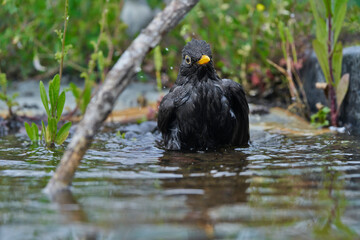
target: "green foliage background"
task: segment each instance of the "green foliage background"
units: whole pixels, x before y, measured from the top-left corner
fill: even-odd
[[[314,26],[309,4],[307,0],[230,0],[202,0],[188,15],[161,43],[161,50],[163,57],[162,71],[168,75],[171,81],[175,81],[180,60],[180,52],[186,41],[194,37],[203,39],[210,43],[212,47],[217,68],[221,76],[244,82],[244,79],[250,79],[255,69],[260,78],[264,79],[264,84],[268,84],[267,73],[269,67],[265,59],[280,61],[282,54],[277,26],[279,22],[291,23],[297,50],[301,52],[307,48],[311,48],[311,40],[314,35]],[[42,65],[46,67],[47,72],[56,72],[58,64],[54,56],[61,48],[56,31],[62,29],[64,5],[63,0],[0,0],[0,69],[7,74],[9,79],[22,79],[41,74],[34,67],[33,61],[36,56]],[[66,45],[71,47],[65,61],[66,72],[78,76],[87,69],[88,62],[94,50],[92,42],[96,42],[99,36],[100,28],[99,22],[105,5],[105,1],[77,1],[69,0],[69,13],[70,19],[66,39]],[[111,66],[126,48],[132,39],[125,34],[126,26],[119,17],[123,3],[123,0],[109,0],[104,33],[99,48],[103,53],[105,58],[111,61],[107,64]],[[359,33],[360,11],[360,0],[351,0],[344,28],[340,37],[344,44],[351,44],[357,41]],[[148,0],[149,5],[153,8],[161,8],[165,5],[162,0]],[[150,57],[146,60],[151,63],[154,59]],[[155,77],[155,68],[152,73]]]
[[[2,0],[0,11],[1,20],[0,25],[0,68],[9,75],[16,78],[26,78],[35,74],[40,74],[33,68],[33,60],[35,56],[39,57],[41,64],[49,69],[59,67],[54,55],[62,49],[55,30],[62,30],[63,24],[64,0]],[[83,71],[93,50],[92,41],[97,41],[100,29],[99,21],[106,1],[73,1],[69,0],[69,26],[66,35],[66,45],[73,45],[65,61],[67,67],[78,72]],[[104,30],[109,34],[110,43],[103,43],[101,46],[105,55],[109,52],[109,44],[114,47],[115,57],[119,56],[129,40],[124,34],[125,25],[120,22],[118,17],[122,6],[121,1],[109,1],[107,19],[107,29]]]

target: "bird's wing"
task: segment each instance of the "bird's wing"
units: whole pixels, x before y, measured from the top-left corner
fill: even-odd
[[[232,141],[234,144],[245,145],[249,142],[249,119],[248,115],[249,113],[249,109],[244,90],[240,84],[233,81],[229,79],[222,79],[222,84],[226,97],[229,101],[230,107],[235,115],[237,120],[237,129],[238,134],[234,134]]]
[[[186,102],[189,98],[189,91],[186,91],[185,87],[175,85],[174,87],[170,89],[169,94],[165,95],[161,102],[159,107],[158,118],[158,126],[159,130],[163,133],[167,133],[170,129],[171,125],[174,121],[176,117],[176,108],[177,108]]]

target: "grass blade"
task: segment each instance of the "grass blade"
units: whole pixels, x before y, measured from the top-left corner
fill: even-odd
[[[39,131],[38,126],[34,123],[33,122],[31,126],[34,138],[34,141],[37,142],[38,142],[39,138]]]
[[[64,91],[63,91],[58,98],[57,105],[57,122],[59,121],[63,111],[65,103],[66,98],[65,93]]]

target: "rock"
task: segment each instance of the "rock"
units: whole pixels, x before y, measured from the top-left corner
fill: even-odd
[[[360,46],[353,46],[343,49],[342,75],[346,73],[350,73],[350,80],[349,89],[342,105],[341,113],[339,117],[339,121],[340,125],[350,126],[353,134],[360,134]],[[320,101],[324,105],[329,105],[326,97],[323,91],[315,87],[316,82],[326,82],[320,66],[314,53],[312,53],[305,63],[300,73],[308,100],[310,109],[313,114],[317,111],[315,104]]]
[[[350,47],[345,49],[343,53],[344,55],[342,67],[342,73],[350,73],[350,79],[349,88],[346,96],[342,105],[341,113],[339,119],[342,124],[351,126],[352,132],[356,134],[360,134],[360,45],[355,47]]]
[[[140,129],[142,133],[146,133],[153,132],[156,130],[157,126],[157,122],[155,121],[146,121],[140,124]]]
[[[120,129],[121,132],[131,132],[139,134],[145,134],[150,132],[150,133],[155,131],[157,127],[157,122],[155,121],[146,121],[140,124],[132,124],[124,126],[123,125]]]

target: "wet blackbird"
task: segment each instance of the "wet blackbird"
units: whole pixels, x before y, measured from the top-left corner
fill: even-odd
[[[229,79],[220,79],[214,68],[210,46],[204,40],[193,40],[186,44],[182,52],[182,61],[177,79],[174,86],[170,90],[168,94],[164,96],[160,104],[158,116],[158,127],[162,134],[166,149],[174,150],[200,150],[213,149],[220,146],[244,146],[248,144],[249,138],[249,121],[248,117],[249,109],[245,94],[241,85]]]

